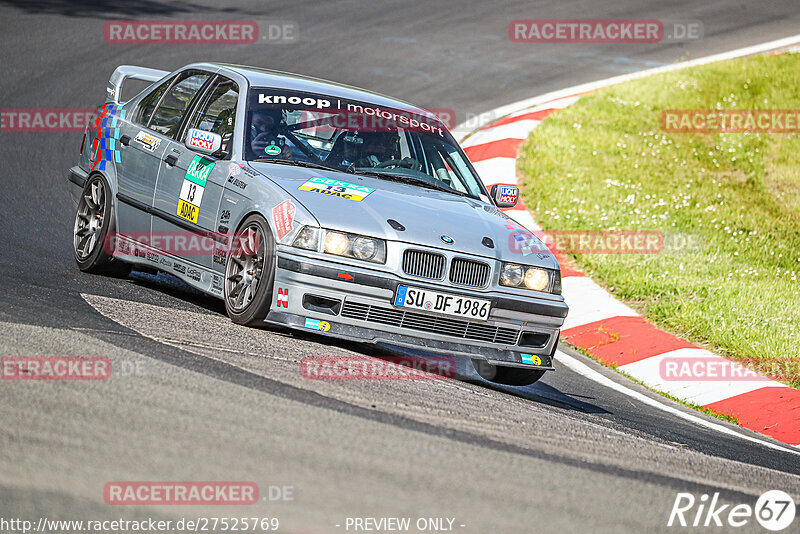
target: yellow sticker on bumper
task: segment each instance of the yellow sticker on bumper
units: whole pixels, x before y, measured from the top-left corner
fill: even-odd
[[[178,204],[177,215],[182,218],[197,224],[198,220],[199,212],[199,208],[181,199]]]

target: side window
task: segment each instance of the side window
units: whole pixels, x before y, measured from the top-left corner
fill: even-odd
[[[184,114],[198,91],[208,79],[211,74],[203,72],[193,72],[189,71],[182,74],[176,83],[169,88],[158,106],[152,115],[148,127],[168,137],[173,137],[177,132]]]
[[[143,99],[142,100],[139,105],[133,120],[134,123],[145,126],[147,125],[158,102],[161,97],[174,80],[173,78],[165,82]]]
[[[218,78],[195,111],[189,124],[189,128],[195,128],[219,134],[222,138],[221,151],[229,153],[234,131],[236,110],[239,92],[238,85],[233,81],[223,77]]]

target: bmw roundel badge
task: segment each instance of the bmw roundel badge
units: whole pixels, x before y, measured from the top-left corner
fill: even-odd
[[[440,237],[442,241],[446,244],[453,244],[454,241],[453,238],[447,235],[441,235]]]

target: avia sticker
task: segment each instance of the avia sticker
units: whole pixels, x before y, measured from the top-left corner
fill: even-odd
[[[199,208],[187,202],[182,199],[180,199],[178,203],[177,214],[179,217],[197,224],[198,220],[199,212]]]
[[[278,288],[277,296],[276,301],[276,306],[280,308],[281,307],[288,308],[289,304],[289,288]]]
[[[330,330],[330,326],[329,322],[312,319],[306,318],[305,321],[305,327],[311,329],[326,332]]]
[[[147,151],[153,152],[160,146],[161,139],[144,131],[139,131],[134,140],[143,146]]]
[[[536,355],[533,355],[521,353],[521,357],[522,363],[525,363],[533,365],[541,365],[542,361],[540,357]]]
[[[201,156],[195,156],[189,164],[185,175],[185,179],[189,180],[204,188],[208,178],[215,164],[213,161]]]
[[[343,198],[355,201],[361,201],[376,189],[368,187],[328,178],[316,177],[312,177],[297,189],[301,190],[324,194]]]
[[[289,200],[286,200],[279,204],[272,209],[273,219],[279,242],[293,229],[293,222],[296,211],[295,205]]]

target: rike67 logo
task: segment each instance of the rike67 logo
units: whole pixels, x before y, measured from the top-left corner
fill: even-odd
[[[727,527],[737,528],[752,524],[753,517],[764,528],[770,531],[781,531],[789,527],[795,519],[796,509],[795,503],[791,496],[780,490],[769,490],[761,495],[752,507],[750,504],[722,504],[719,499],[721,493],[717,492],[710,497],[707,493],[698,498],[690,493],[678,493],[674,503],[666,526],[693,527]]]

